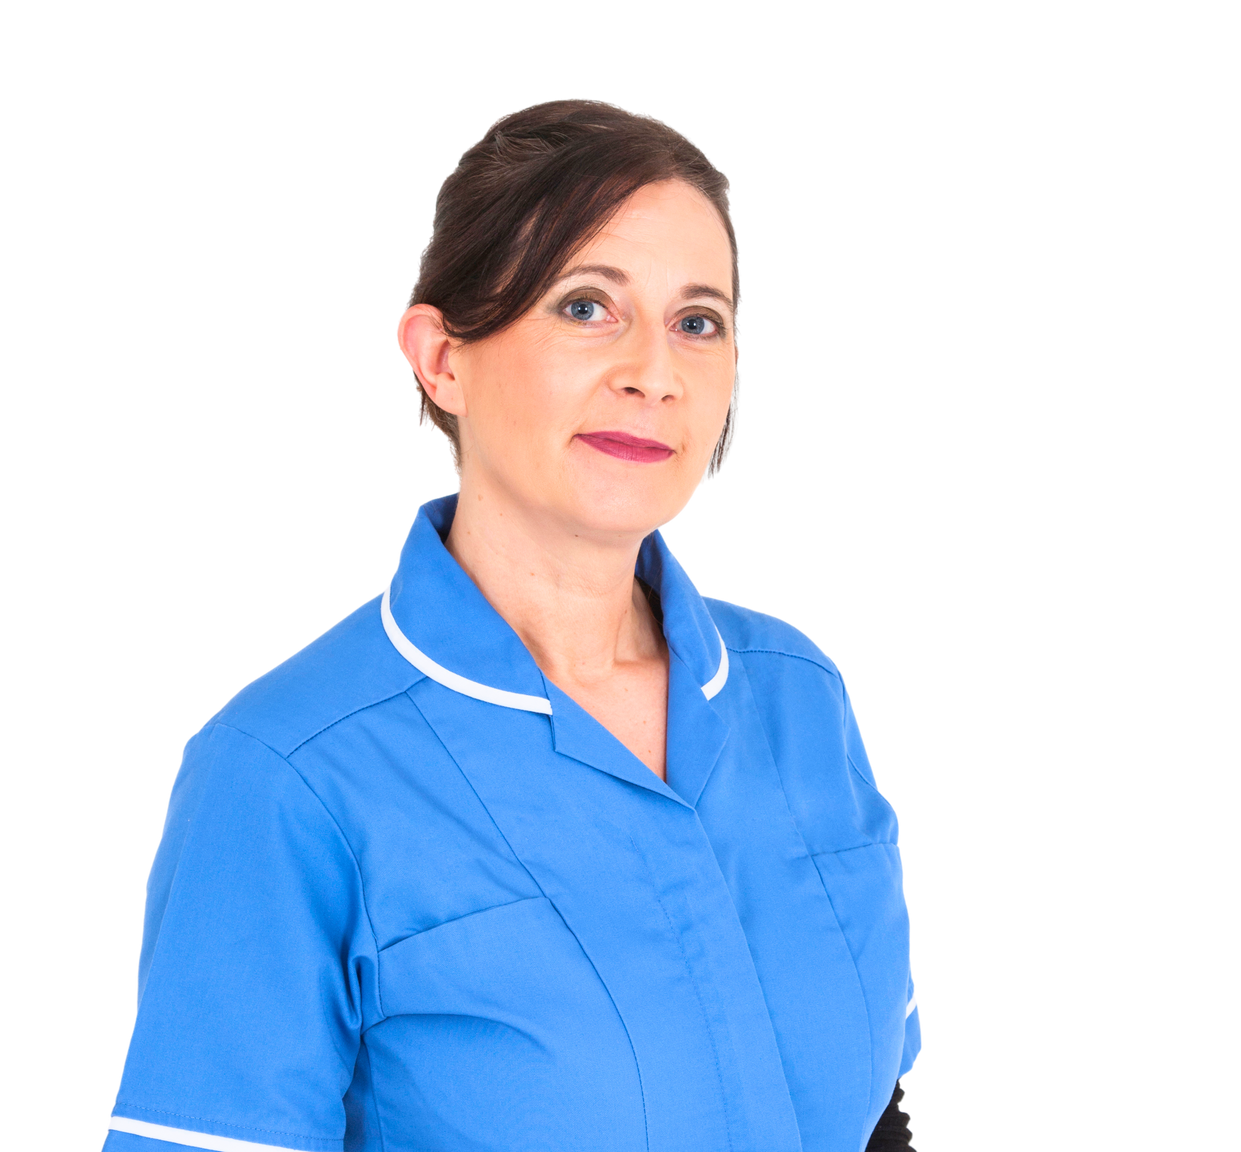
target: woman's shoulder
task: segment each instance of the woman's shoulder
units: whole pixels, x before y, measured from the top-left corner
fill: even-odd
[[[803,633],[779,619],[719,601],[708,601],[708,606],[730,654],[730,662],[741,665],[770,750],[780,772],[781,783],[807,843],[813,853],[833,852],[870,844],[896,844],[896,816],[878,789],[841,675],[835,664]]]
[[[720,600],[704,599],[709,611],[729,652],[741,656],[773,656],[812,665],[839,684],[841,676],[837,666],[801,631],[781,619]]]
[[[220,724],[232,727],[266,745],[285,758],[319,734],[347,718],[402,694],[422,675],[398,654],[383,631],[378,598],[370,601],[288,659],[241,690],[208,722],[207,729]]]
[[[835,663],[805,634],[781,619],[721,601],[707,600],[708,608],[728,651],[730,667],[741,668],[765,724],[772,730],[795,734],[814,743],[837,744],[842,738],[851,710],[843,678]]]

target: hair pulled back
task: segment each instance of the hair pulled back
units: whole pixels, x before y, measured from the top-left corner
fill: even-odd
[[[718,210],[732,250],[732,290],[735,303],[739,294],[736,240],[729,213],[726,179],[690,141],[659,121],[597,101],[565,100],[540,104],[501,118],[461,159],[438,193],[432,238],[424,252],[410,304],[428,303],[442,311],[446,333],[463,342],[481,341],[515,322],[546,292],[571,257],[597,234],[626,199],[645,185],[679,179],[701,192]],[[437,407],[419,382],[422,419],[429,419],[447,435],[459,462],[459,433],[456,416]],[[709,469],[714,473],[724,458],[733,428],[732,404]]]

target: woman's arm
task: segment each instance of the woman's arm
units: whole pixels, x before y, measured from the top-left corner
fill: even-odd
[[[867,1145],[866,1152],[916,1152],[910,1143],[911,1133],[908,1126],[909,1116],[898,1108],[904,1093],[898,1081],[891,1100],[876,1125]]]
[[[214,723],[190,743],[172,796],[164,837],[152,872],[137,1017],[106,1148],[110,1152],[157,1152],[177,1146],[220,1148],[229,1145],[339,1151],[346,1126],[344,1097],[353,1076],[362,1026],[379,1014],[374,978],[377,956],[355,859],[332,814],[288,761],[259,740],[222,723]]]

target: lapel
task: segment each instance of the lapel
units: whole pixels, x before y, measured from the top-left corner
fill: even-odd
[[[707,781],[743,755],[713,702],[718,693],[730,716],[743,675],[729,682],[727,652],[705,604],[656,532],[642,546],[635,573],[658,594],[669,655],[666,784],[539,670],[529,652],[442,546],[456,505],[454,497],[423,507],[384,603],[383,624],[395,648],[425,675],[407,692],[453,758],[510,846],[574,934],[616,1005],[640,1063],[651,1152],[703,1147],[798,1152],[800,1140],[771,1020],[738,912],[698,812]]]
[[[660,780],[626,747],[562,691],[545,678],[546,692],[552,703],[553,744],[558,753],[691,808],[695,807],[729,737],[729,728],[705,696],[700,683],[669,642],[666,754],[666,783]]]
[[[686,665],[672,651],[670,655],[666,755],[666,783],[662,781],[625,746],[554,684],[546,680],[546,692],[552,703],[553,746],[559,754],[691,808],[695,806],[727,740],[729,729],[707,700]]]
[[[695,807],[729,737],[729,729],[704,695],[699,683],[674,650],[670,655],[667,730],[666,773],[669,786],[688,806]]]
[[[423,505],[403,548],[397,572],[383,598],[381,612],[386,634],[404,658],[430,678],[460,694],[511,709],[546,713],[550,709],[543,693],[543,676],[521,639],[492,606],[444,546],[457,506],[456,494]]]
[[[643,541],[635,573],[658,594],[669,657],[667,736],[667,783],[662,781],[570,697],[545,678],[517,634],[493,608],[443,546],[456,509],[456,495],[424,504],[408,537],[397,572],[380,605],[384,628],[397,651],[430,679],[454,692],[504,710],[551,715],[553,748],[560,755],[681,805],[694,808],[728,738],[728,728],[709,701],[727,684],[728,656],[707,607],[657,531]]]
[[[764,996],[732,897],[696,811],[554,686],[546,685],[553,709],[550,717],[455,695],[426,677],[407,692],[447,749],[514,853],[574,935],[617,1009],[633,1046],[643,1090],[650,1152],[677,1152],[697,1148],[801,1152],[797,1124]],[[685,761],[686,776],[705,777],[720,750],[701,740],[705,752]],[[691,675],[686,680],[706,710],[711,709]],[[717,717],[712,730],[720,741],[726,730]]]
[[[551,720],[553,745],[556,752],[563,756],[664,797],[678,804],[684,803],[683,799],[587,712],[551,682],[545,680],[547,695],[552,704]]]

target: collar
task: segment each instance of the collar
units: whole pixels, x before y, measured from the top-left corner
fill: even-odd
[[[405,544],[396,575],[381,599],[383,629],[400,655],[429,678],[461,694],[503,707],[551,715],[553,691],[519,637],[494,609],[444,546],[458,502],[455,494],[423,504]],[[703,600],[656,531],[642,542],[635,574],[658,593],[662,607],[664,635],[670,650],[709,701],[723,688],[728,676],[728,654]]]

